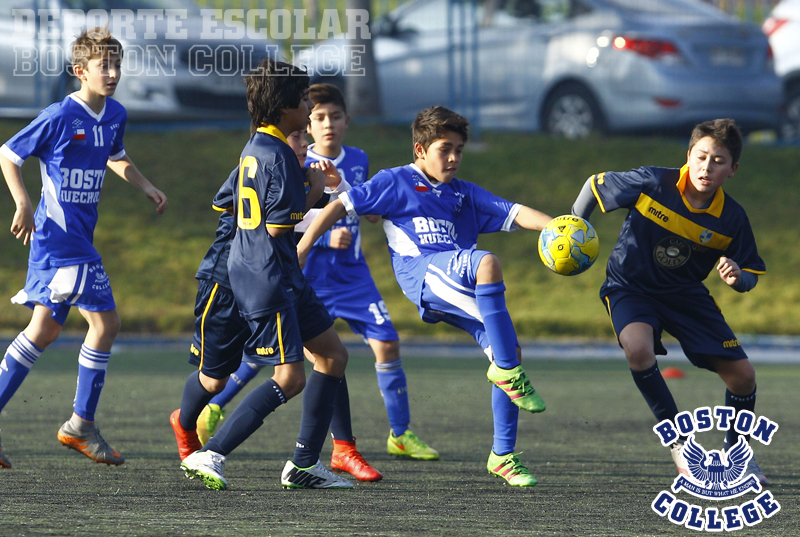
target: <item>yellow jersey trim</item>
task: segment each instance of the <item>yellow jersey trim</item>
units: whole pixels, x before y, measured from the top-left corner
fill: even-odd
[[[591,188],[600,208],[603,213],[607,213],[601,198],[598,193],[596,189],[596,183],[602,185],[604,182],[604,178],[605,172],[601,172],[603,173],[593,175],[591,179]]]
[[[283,364],[285,363],[285,354],[283,341],[282,330],[282,326],[280,312],[277,312],[277,320],[278,340],[280,352],[280,363]]]
[[[288,145],[288,141],[286,137],[276,126],[272,125],[267,125],[258,128],[257,131],[258,132],[270,135],[275,137],[279,139]]]
[[[689,177],[689,165],[685,164],[680,171],[680,177],[676,185],[681,194],[682,199],[684,204],[689,211],[693,213],[707,213],[718,218],[720,217],[724,206],[724,200],[725,196],[721,187],[716,190],[714,197],[709,207],[702,209],[695,209],[687,200],[684,193]]]
[[[698,244],[725,252],[733,238],[712,231],[697,224],[685,217],[675,212],[643,193],[636,202],[635,208],[646,218],[654,222],[665,229]]]
[[[205,321],[219,287],[219,283],[215,283],[201,318],[201,339],[200,360],[199,369],[202,370],[204,359],[204,348],[205,350],[204,341],[205,331],[204,329]]]
[[[271,224],[265,224],[265,227],[270,228],[291,228],[295,226],[294,224],[285,225]]]
[[[766,271],[763,271],[746,268],[743,268],[740,270],[752,273],[757,275],[761,275],[766,274]]]

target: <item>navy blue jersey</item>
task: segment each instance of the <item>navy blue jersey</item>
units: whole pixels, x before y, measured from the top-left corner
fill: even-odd
[[[418,305],[430,255],[441,252],[476,248],[479,234],[517,229],[514,221],[521,206],[505,200],[472,183],[453,179],[448,183],[431,182],[415,164],[382,170],[369,181],[339,196],[350,215],[374,214],[383,216],[383,224],[397,280],[407,297]]]
[[[39,157],[42,182],[42,195],[35,213],[35,231],[32,236],[29,266],[40,269],[69,266],[97,261],[100,257],[93,245],[93,235],[98,216],[97,207],[108,161],[122,159],[125,155],[123,136],[127,115],[124,107],[109,97],[102,111],[97,115],[74,93],[59,103],[52,104],[41,112],[38,117],[4,144],[0,150],[10,160],[20,167],[29,156]]]
[[[626,207],[629,212],[607,265],[607,279],[600,292],[603,297],[616,288],[652,293],[675,293],[690,287],[704,287],[702,282],[716,266],[720,257],[725,256],[735,261],[742,270],[758,274],[765,273],[765,264],[758,254],[751,226],[743,208],[720,188],[706,209],[693,209],[683,194],[688,175],[688,165],[681,169],[647,167],[627,172],[608,172],[595,175],[591,179],[592,190],[603,213]]]
[[[304,174],[293,151],[280,131],[273,126],[259,128],[246,145],[241,156],[238,175],[233,182],[234,217],[237,228],[232,240],[228,261],[228,269],[231,286],[242,314],[247,320],[259,318],[292,305],[297,301],[296,291],[306,284],[297,259],[296,245],[291,228],[303,219],[305,208]],[[267,228],[288,228],[289,232],[273,238]]]
[[[347,215],[333,225],[332,229],[346,227],[352,235],[352,241],[349,247],[345,249],[331,248],[318,242],[309,253],[304,269],[304,273],[316,290],[340,286],[359,287],[372,285],[372,279],[361,249],[360,217],[356,215]],[[364,151],[354,147],[344,146],[338,157],[331,160],[341,177],[353,187],[364,183],[368,176],[368,157]],[[313,151],[314,144],[308,150],[306,164],[328,159]]]
[[[239,166],[231,172],[228,179],[215,196],[212,207],[216,210],[221,212],[215,239],[202,261],[195,277],[200,280],[212,280],[231,290],[227,264],[231,245],[230,242],[235,233],[236,228],[233,213],[233,187],[238,178]]]

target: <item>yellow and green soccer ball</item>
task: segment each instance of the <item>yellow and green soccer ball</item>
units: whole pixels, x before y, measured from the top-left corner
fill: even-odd
[[[555,218],[548,223],[540,233],[538,244],[540,257],[547,267],[558,274],[569,276],[579,274],[590,268],[597,258],[599,251],[599,240],[593,227],[588,221],[580,217],[571,215],[563,215]]]

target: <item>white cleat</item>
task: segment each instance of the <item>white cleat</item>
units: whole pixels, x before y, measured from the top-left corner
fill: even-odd
[[[334,488],[338,489],[349,488],[353,488],[353,483],[335,474],[329,470],[318,461],[314,466],[307,468],[299,468],[289,459],[284,468],[281,477],[281,483],[284,488]]]

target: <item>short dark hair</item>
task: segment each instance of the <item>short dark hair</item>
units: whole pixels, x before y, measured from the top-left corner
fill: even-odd
[[[257,127],[270,124],[275,125],[279,123],[282,117],[281,109],[298,107],[302,98],[310,83],[308,75],[305,71],[288,63],[277,61],[270,58],[264,58],[245,78],[248,108],[253,124]]]
[[[435,141],[444,137],[446,132],[450,131],[459,134],[463,137],[465,144],[468,139],[469,129],[469,121],[465,118],[457,113],[442,106],[436,105],[425,109],[418,113],[412,124],[412,140],[414,144],[419,143],[426,150]]]
[[[334,85],[325,83],[317,83],[319,84],[314,84],[309,87],[309,97],[315,105],[326,104],[332,104],[340,107],[346,115],[347,110],[344,96],[339,88]]]
[[[732,164],[738,163],[743,147],[743,138],[740,130],[733,119],[725,118],[703,122],[695,126],[692,132],[689,144],[689,152],[699,140],[706,137],[710,137],[728,150],[732,158]]]

